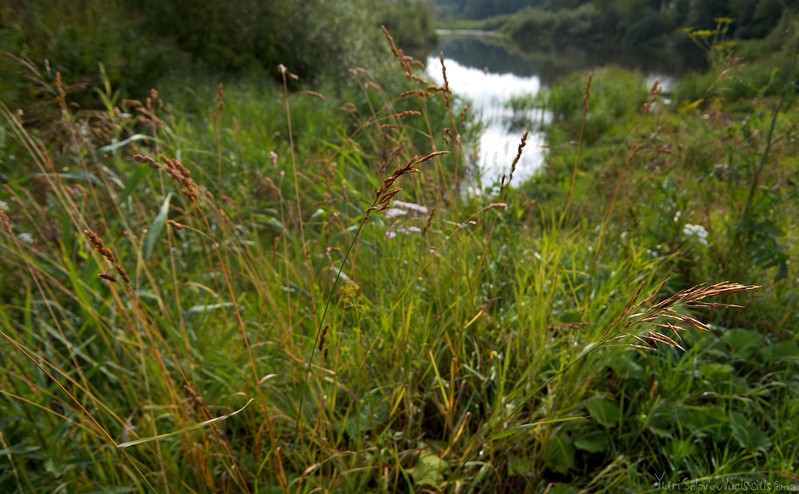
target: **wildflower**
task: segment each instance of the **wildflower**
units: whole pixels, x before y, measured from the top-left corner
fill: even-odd
[[[390,219],[408,214],[406,210],[395,208],[390,208],[386,210],[385,215],[386,219]],[[398,201],[395,201],[395,206],[397,202]]]
[[[708,245],[707,239],[708,233],[706,229],[702,225],[686,224],[683,229],[683,234],[687,237],[691,238],[692,237],[696,238],[702,245]]]
[[[406,209],[406,210],[422,214],[428,214],[429,210],[424,206],[417,204],[408,202],[400,201],[394,201],[393,204],[395,207],[402,208]]]
[[[394,231],[386,231],[386,238],[392,239],[396,237],[398,233],[405,235],[409,235],[415,233],[422,233],[422,229],[416,226],[411,226],[407,227],[401,227]]]

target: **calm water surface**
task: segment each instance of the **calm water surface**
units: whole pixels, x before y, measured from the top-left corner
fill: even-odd
[[[448,32],[440,32],[441,44],[427,59],[428,73],[439,85],[444,83],[438,54],[443,51],[450,88],[457,94],[469,100],[470,111],[481,118],[484,129],[479,143],[466,143],[470,151],[475,154],[476,162],[472,168],[474,179],[472,186],[484,188],[497,184],[503,174],[508,174],[525,127],[531,127],[526,147],[514,175],[514,183],[518,184],[543,164],[545,148],[544,127],[550,117],[542,110],[524,115],[523,125],[506,104],[509,98],[519,95],[536,94],[550,87],[558,79],[575,71],[586,71],[610,64],[618,65],[640,71],[649,81],[660,80],[667,93],[681,73],[702,68],[702,53],[692,53],[687,56],[671,53],[640,50],[608,51],[602,47],[532,46],[522,50],[509,48],[498,38],[485,33],[455,34]]]

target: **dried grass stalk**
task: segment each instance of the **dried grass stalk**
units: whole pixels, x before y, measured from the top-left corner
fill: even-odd
[[[83,232],[86,236],[91,244],[97,252],[113,265],[117,272],[122,278],[126,284],[130,284],[130,280],[125,270],[116,260],[112,251],[107,247],[105,245],[101,237],[95,232],[86,228]],[[113,276],[103,273],[99,276],[110,281],[116,281]]]
[[[666,279],[649,297],[639,300],[643,285],[636,291],[624,310],[606,329],[603,336],[615,340],[633,339],[641,344],[634,343],[629,346],[651,350],[659,344],[664,344],[685,350],[679,343],[680,333],[691,328],[709,332],[713,329],[707,324],[691,316],[679,313],[680,309],[722,308],[741,307],[737,305],[715,302],[704,302],[706,298],[754,290],[761,287],[727,282],[723,282],[710,285],[699,285],[682,290],[659,302],[654,303],[655,298],[665,285]],[[635,328],[649,323],[656,328],[667,329],[673,333],[674,339],[659,331],[651,330],[640,333]],[[623,325],[619,326],[624,321]]]

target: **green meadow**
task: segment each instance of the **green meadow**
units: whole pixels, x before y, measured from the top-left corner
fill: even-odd
[[[510,102],[514,111],[536,108],[551,112],[545,164],[529,181],[515,178],[515,160],[495,188],[469,195],[470,158],[480,123],[457,93],[433,82],[413,55],[431,29],[417,2],[398,2],[385,20],[364,3],[309,1],[310,25],[292,25],[308,13],[293,3],[230,2],[275,23],[261,35],[246,29],[234,7],[192,11],[183,18],[165,2],[63,2],[42,0],[26,10],[16,1],[0,10],[0,39],[3,49],[0,138],[0,492],[126,493],[239,492],[659,492],[665,490],[799,490],[799,111],[796,104],[799,21],[792,10],[763,38],[738,42],[727,35],[731,20],[718,18],[714,28],[683,33],[709,58],[708,71],[683,77],[667,94],[637,73],[616,67],[570,75],[543,94]],[[527,134],[520,133],[518,153],[525,153]],[[55,7],[70,21],[55,22]]]

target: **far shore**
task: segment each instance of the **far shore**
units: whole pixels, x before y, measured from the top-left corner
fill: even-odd
[[[503,36],[499,32],[490,30],[470,29],[440,29],[435,30],[436,34],[440,36],[477,36],[494,37],[498,37]]]

